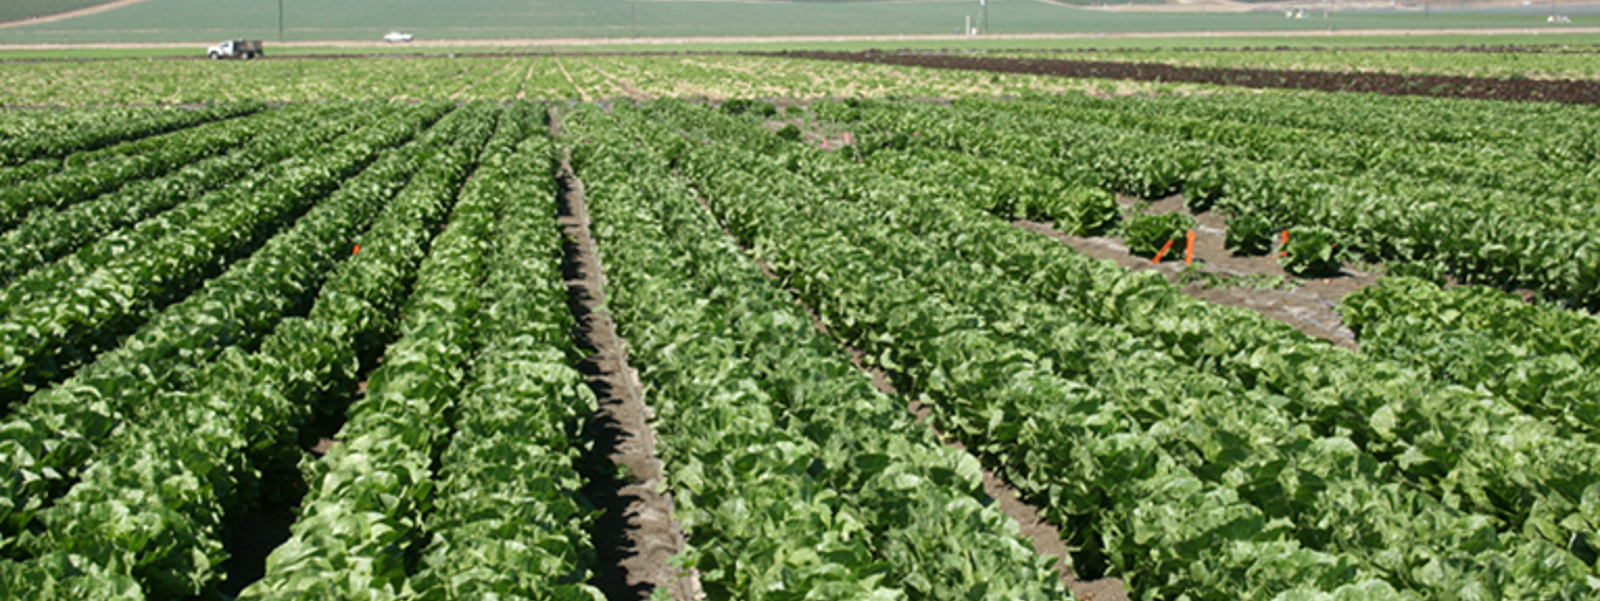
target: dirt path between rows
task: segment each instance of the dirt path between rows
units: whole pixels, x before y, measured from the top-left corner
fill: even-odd
[[[1001,511],[1017,523],[1022,536],[1030,541],[1037,554],[1057,558],[1058,577],[1072,592],[1075,598],[1084,601],[1127,601],[1131,599],[1122,580],[1114,578],[1080,580],[1071,568],[1071,550],[1062,539],[1059,528],[1044,519],[1040,510],[1022,499],[1016,489],[986,467],[981,467],[983,492],[997,503]],[[882,369],[863,363],[864,352],[835,338],[813,308],[803,300],[795,290],[785,287],[785,291],[810,317],[815,328],[848,352],[853,366],[868,376],[877,390],[904,403],[907,410],[917,416],[917,421],[924,424],[947,446],[968,452],[965,445],[944,435],[929,420],[932,408],[908,395],[904,395],[893,385],[891,375]],[[721,223],[703,197],[698,199],[700,205],[725,234],[736,243],[746,257],[756,263],[764,275],[776,283],[781,279],[765,261],[751,254],[749,248]]]
[[[692,577],[679,579],[680,571],[666,561],[686,548],[681,529],[672,516],[673,507],[670,495],[656,492],[661,480],[661,463],[655,454],[655,439],[648,423],[653,412],[643,403],[637,372],[628,365],[625,341],[617,335],[615,323],[603,307],[606,281],[596,254],[582,185],[564,159],[557,176],[561,188],[559,221],[565,237],[563,271],[569,293],[569,307],[578,323],[573,337],[581,347],[593,353],[578,365],[599,400],[599,408],[591,421],[589,436],[594,445],[582,469],[589,484],[581,491],[603,514],[598,518],[592,538],[598,558],[596,573],[592,581],[611,601],[649,599],[656,587],[667,587],[673,600],[688,601],[699,597],[698,583]],[[617,478],[617,466],[626,469],[626,478]]]
[[[17,21],[0,22],[0,29],[48,23],[85,16],[101,13],[144,2],[147,0],[116,0],[107,3],[71,11],[25,19]]]

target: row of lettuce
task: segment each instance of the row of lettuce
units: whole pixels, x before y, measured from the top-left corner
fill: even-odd
[[[141,307],[52,336],[68,341],[132,333],[55,377],[39,377],[12,404],[1,432],[9,489],[0,510],[0,588],[40,599],[169,599],[234,595],[240,599],[496,597],[594,599],[590,508],[577,469],[595,400],[579,374],[561,277],[551,140],[541,133],[544,107],[426,104],[274,108],[260,133],[239,150],[183,168],[251,171],[169,197],[166,207],[138,204],[144,196],[112,193],[81,202],[150,206],[146,219],[105,225],[107,236],[24,274],[7,320],[28,318],[39,304],[71,302],[60,286],[121,286]],[[721,232],[663,158],[630,144],[620,125],[591,105],[571,114],[575,160],[590,186],[615,310],[657,401],[668,469],[692,548],[680,559],[717,598],[1054,599],[1066,597],[1055,561],[1038,556],[983,493],[979,463],[942,442],[883,393]],[[235,583],[229,543],[246,515],[288,502],[300,504],[290,538],[272,552],[258,581]],[[336,431],[338,441],[320,458],[306,449]]]
[[[1563,422],[1527,415],[1515,401],[1483,389],[1452,386],[1427,371],[1344,351],[1249,312],[1194,301],[1153,275],[1125,273],[974,210],[948,190],[894,178],[843,155],[781,142],[753,122],[663,100],[647,108],[651,116],[676,127],[655,129],[652,141],[698,189],[721,221],[817,310],[834,335],[864,351],[867,358],[899,374],[906,389],[929,398],[941,428],[965,441],[1090,546],[1098,546],[1138,593],[1154,598],[1223,595],[1299,598],[1354,592],[1402,598],[1578,598],[1594,594],[1596,533],[1600,531],[1600,450]]]
[[[1100,99],[1080,94],[1025,101],[961,100],[950,106],[900,101],[854,101],[814,104],[819,117],[860,130],[863,154],[885,147],[953,151],[1032,170],[1075,187],[1095,187],[1143,198],[1160,198],[1181,192],[1193,209],[1222,208],[1236,220],[1258,222],[1260,235],[1291,228],[1318,228],[1335,234],[1339,246],[1369,260],[1411,265],[1425,273],[1451,273],[1464,280],[1506,288],[1531,288],[1552,301],[1593,308],[1600,305],[1600,245],[1593,237],[1600,218],[1592,209],[1600,195],[1593,144],[1573,141],[1558,148],[1500,135],[1442,141],[1398,137],[1304,117],[1304,105],[1359,104],[1353,98],[1307,100],[1272,97],[1248,108],[1234,100],[1203,98]],[[1347,106],[1332,112],[1360,122],[1354,115],[1363,109]],[[1070,226],[1092,228],[1095,224],[1069,219]],[[943,155],[928,160],[954,162]]]
[[[1575,333],[1594,329],[1594,319],[1553,307],[1528,305],[1489,288],[1469,286],[1445,294],[1434,284],[1398,279],[1353,297],[1344,308],[1347,324],[1360,333],[1367,355],[1412,365],[1442,381],[1470,387],[1484,386],[1529,414],[1549,421],[1569,435],[1594,440],[1600,414],[1594,399],[1600,390],[1582,348],[1592,339]],[[1492,184],[1509,189],[1543,190],[1548,195],[1581,197],[1593,184],[1570,175],[1587,169],[1574,155],[1560,161],[1537,143],[1472,146],[1480,140],[1451,144],[1402,139],[1379,143],[1357,134],[1304,129],[1313,125],[1280,113],[1312,100],[1271,97],[1253,110],[1220,110],[1228,102],[1153,98],[1108,100],[1066,97],[1051,102],[1074,107],[1073,118],[1168,134],[1225,141],[1250,153],[1244,160],[1256,163],[1286,162],[1305,167],[1338,163],[1350,171],[1405,171],[1405,164],[1424,165],[1412,175],[1465,179],[1501,178],[1511,181]],[[1083,157],[1058,171],[1042,171],[1008,162],[1028,152],[978,157],[937,144],[919,144],[923,131],[897,132],[868,137],[864,144],[845,150],[878,170],[905,180],[923,182],[971,206],[1008,217],[1055,219],[1058,229],[1086,235],[1107,226],[1116,214],[1101,207],[1111,202],[1094,184],[1105,173],[1132,173],[1138,169]],[[1321,227],[1292,228],[1281,259],[1292,273],[1337,272],[1343,234]],[[1181,213],[1137,215],[1121,227],[1130,252],[1149,257],[1194,224]],[[1261,254],[1279,230],[1260,214],[1247,212],[1229,221],[1228,246],[1236,252]],[[823,104],[819,112],[856,118],[876,110],[857,106]],[[1030,214],[1017,208],[1050,203],[1049,198],[1060,208],[1055,214]],[[1526,344],[1527,337],[1574,340],[1565,345]],[[1510,165],[1534,174],[1543,184],[1521,180],[1525,173],[1495,171]],[[1403,263],[1391,271],[1438,277],[1438,269],[1407,270]],[[1148,157],[1163,161],[1161,151],[1138,139]],[[1485,327],[1495,320],[1522,320],[1518,326]],[[1475,152],[1481,165],[1475,171],[1450,162],[1471,163]],[[1193,179],[1184,182],[1185,192],[1199,199]],[[1201,121],[1182,112],[1187,108],[1213,120]],[[1584,254],[1564,266],[1581,270]],[[929,124],[898,116],[899,123]],[[1343,106],[1320,98],[1318,106]],[[1364,329],[1365,320],[1385,323]],[[1465,149],[1461,156],[1444,156]]]
[[[695,570],[704,593],[714,599],[1066,599],[1056,568],[1020,538],[1015,523],[988,504],[975,458],[944,445],[906,409],[876,389],[839,346],[817,331],[810,317],[725,235],[664,158],[636,144],[655,126],[619,105],[614,118],[593,105],[580,105],[563,116],[576,172],[583,182],[607,283],[608,302],[653,405],[658,448],[689,549],[675,563]]]
[[[384,349],[382,365],[371,375],[366,393],[349,407],[338,445],[311,468],[310,486],[289,540],[268,557],[265,576],[242,592],[239,599],[365,598],[601,598],[585,582],[593,559],[588,540],[590,512],[576,491],[582,484],[575,465],[583,445],[582,432],[596,402],[581,376],[569,366],[576,360],[562,282],[549,139],[532,132],[543,121],[530,118],[526,103],[501,120],[478,163],[474,157],[483,137],[458,139],[463,151],[451,167],[452,179],[421,207],[401,210],[395,226],[411,232],[377,244],[376,251],[411,255],[416,281],[407,300],[349,313],[374,317],[400,309],[399,338]],[[427,235],[448,214],[448,225],[421,257],[409,242]],[[450,195],[469,172],[473,176],[452,208]],[[366,283],[401,280],[368,272]],[[357,340],[379,332],[357,331]],[[365,245],[354,261],[369,254]]]
[[[61,379],[39,378],[39,391],[14,401],[2,432],[8,492],[0,507],[0,588],[40,599],[192,598],[238,589],[226,544],[243,515],[293,496],[305,468],[311,489],[290,541],[271,556],[266,575],[242,596],[298,599],[314,592],[340,598],[533,596],[564,587],[587,599],[587,510],[578,495],[573,460],[592,399],[572,364],[549,172],[551,142],[541,134],[542,106],[379,104],[278,108],[259,125],[272,129],[231,154],[192,165],[219,170],[209,193],[199,184],[137,224],[107,225],[109,235],[44,268],[61,276],[21,291],[5,320],[17,324],[48,303],[74,303],[73,290],[120,290],[116,305],[100,306],[51,334],[69,342],[132,332]],[[304,449],[347,418],[341,441],[324,460],[312,461]],[[88,202],[138,202],[142,195],[106,195]],[[375,366],[368,395],[359,395],[360,382]]]
[[[1062,599],[1058,568],[1036,554],[983,494],[978,461],[942,442],[860,373],[832,336],[933,409],[931,421],[1043,507],[1074,544],[1099,554],[1144,598],[1585,598],[1596,594],[1600,517],[1595,364],[1600,334],[1591,317],[1527,305],[1510,295],[1395,278],[1353,296],[1345,309],[1367,352],[1352,355],[1251,312],[1192,301],[1155,275],[1128,273],[1011,226],[993,215],[1041,215],[1089,229],[1116,211],[1096,171],[1053,172],[889,132],[849,153],[827,153],[770,135],[759,122],[669,100],[641,107],[580,105],[561,111],[576,174],[585,182],[613,311],[656,410],[660,451],[690,548],[678,560],[713,598]],[[578,373],[561,275],[552,157],[540,105],[319,104],[218,114],[195,127],[106,146],[127,151],[92,159],[63,150],[55,178],[134,159],[163,167],[32,215],[0,238],[0,257],[31,255],[0,292],[8,406],[0,441],[8,491],[0,501],[0,588],[44,598],[179,598],[234,590],[226,545],[238,518],[309,485],[291,535],[240,598],[598,598],[578,463],[594,399]],[[100,232],[44,247],[49,232],[75,223]],[[340,426],[337,445],[316,460],[305,449]],[[860,119],[883,107],[834,105]]]

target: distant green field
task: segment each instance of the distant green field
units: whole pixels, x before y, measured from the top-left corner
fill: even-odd
[[[610,38],[615,39],[724,36],[958,34],[968,18],[982,14],[977,1],[929,0],[910,2],[747,2],[667,0],[352,0],[337,2],[286,1],[286,40],[374,40],[391,30],[404,30],[424,39]],[[1084,10],[1036,0],[991,0],[988,9],[992,33],[1020,33],[1309,30],[1346,29],[1519,27],[1561,29],[1544,23],[1542,8],[1494,12],[1434,12],[1428,20],[1415,13],[1383,12],[1336,14],[1330,19],[1288,20],[1278,13],[1188,14],[1139,14]],[[270,1],[150,0],[142,3],[96,15],[44,24],[0,29],[0,44],[135,42],[209,42],[232,37],[278,39],[278,3]],[[1591,12],[1574,17],[1572,26],[1600,25],[1600,19]]]
[[[752,41],[669,43],[615,41],[611,43],[565,46],[543,45],[535,43],[508,45],[390,45],[354,48],[325,45],[275,47],[269,42],[269,55],[276,58],[339,55],[382,56],[404,54],[428,55],[551,54],[773,51],[792,50],[860,51],[870,49],[1009,51],[1062,50],[1147,51],[1174,51],[1172,56],[1151,57],[1146,60],[1187,61],[1204,53],[1201,49],[1259,49],[1264,48],[1333,49],[1453,47],[1471,45],[1526,46],[1567,46],[1574,49],[1600,49],[1600,35],[1564,33],[1494,35],[1447,33],[1407,35],[1271,36],[1245,35],[1202,37],[1101,37],[1026,39],[971,38],[936,40],[789,42]],[[0,61],[9,60],[199,57],[198,45],[187,47],[0,49]],[[1470,67],[1476,55],[1450,54]]]
[[[0,23],[7,22],[60,13],[106,3],[112,0],[4,0],[0,5]]]

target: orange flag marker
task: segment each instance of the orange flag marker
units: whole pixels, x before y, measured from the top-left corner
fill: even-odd
[[[359,253],[361,249],[361,247],[359,244],[355,244],[353,250],[352,255],[355,255]]]
[[[1152,260],[1153,264],[1159,263],[1167,252],[1171,249],[1175,241],[1171,239],[1169,239],[1159,252],[1155,256]]]

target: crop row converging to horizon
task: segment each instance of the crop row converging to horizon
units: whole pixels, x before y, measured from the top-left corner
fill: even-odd
[[[1060,569],[1118,577],[1138,599],[1584,599],[1600,594],[1600,346],[1600,109],[1588,105],[1230,89],[1210,85],[1098,81],[753,57],[508,57],[401,61],[127,62],[46,67],[9,64],[5,104],[130,105],[0,110],[0,464],[0,589],[39,599],[602,598],[593,465],[603,387],[590,385],[569,276],[576,255],[593,258],[605,310],[650,411],[648,426],[683,547],[670,563],[708,599],[1071,599]],[[1353,265],[1388,273],[1338,306],[1360,350],[1346,349],[1245,308],[1205,302],[1160,275],[1094,259],[1038,232],[1117,241],[1121,252],[1159,262],[1209,213],[1222,215],[1229,253],[1267,257],[1294,279],[1338,278]],[[1041,555],[983,490],[988,471],[1056,525],[1071,555]],[[584,243],[561,229],[581,197]],[[1136,203],[1165,199],[1181,209],[1147,216]],[[253,518],[275,510],[293,517],[286,531]],[[271,553],[257,558],[244,541],[266,538]]]

